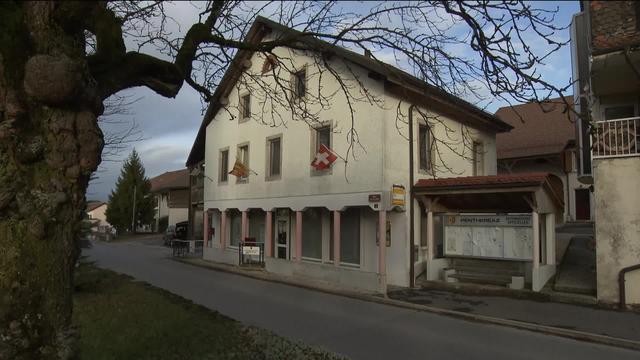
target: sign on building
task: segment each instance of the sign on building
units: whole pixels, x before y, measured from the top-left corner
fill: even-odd
[[[458,256],[527,261],[532,259],[533,251],[533,235],[532,220],[530,215],[445,215],[444,238],[444,256]]]
[[[393,184],[392,186],[391,197],[391,202],[392,206],[396,206],[401,207],[404,209],[406,201],[405,199],[406,193],[405,187],[402,185],[397,184]]]

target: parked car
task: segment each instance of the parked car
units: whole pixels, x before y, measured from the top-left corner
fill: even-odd
[[[169,225],[165,231],[164,236],[163,234],[164,245],[167,246],[171,246],[171,240],[173,240],[176,236],[176,229],[175,225]]]
[[[183,240],[187,240],[188,229],[189,223],[188,221],[184,221],[182,222],[176,223],[175,228],[175,238],[178,239]]]

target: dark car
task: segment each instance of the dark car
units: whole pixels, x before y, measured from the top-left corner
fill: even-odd
[[[175,239],[186,240],[187,238],[189,222],[188,221],[184,221],[182,222],[176,223],[175,228]]]

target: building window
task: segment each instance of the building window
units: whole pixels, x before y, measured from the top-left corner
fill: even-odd
[[[419,124],[419,134],[418,138],[419,148],[419,168],[422,170],[431,170],[431,147],[430,140],[429,127],[425,124]]]
[[[484,153],[483,144],[480,142],[473,142],[472,148],[473,176],[480,176],[484,175]]]
[[[240,120],[242,121],[246,121],[250,119],[251,115],[251,101],[250,94],[246,94],[240,97]]]
[[[219,173],[219,182],[227,182],[228,180],[229,155],[229,151],[230,150],[226,149],[220,151]]]
[[[228,215],[230,224],[230,246],[236,247],[239,245],[241,238],[242,225],[241,212],[236,209],[232,209],[228,211]]]
[[[247,144],[245,145],[240,145],[238,148],[237,161],[245,165],[246,168],[249,169],[249,145]],[[238,177],[237,181],[246,181],[248,178],[248,173],[244,175],[246,176]]]
[[[360,209],[356,207],[351,207],[341,213],[340,240],[340,262],[343,263],[358,265],[360,264]],[[334,248],[333,229],[334,227],[333,216],[331,216],[330,225],[331,229],[330,242],[330,259],[333,260]]]
[[[267,140],[268,151],[267,176],[269,178],[278,178],[281,174],[281,135]]]
[[[303,99],[306,95],[306,70],[302,70],[293,74],[293,95],[294,99]]]
[[[619,119],[630,118],[635,117],[635,106],[632,104],[628,104],[630,105],[609,106],[604,109],[604,120],[614,120]]]
[[[324,145],[328,148],[331,148],[331,127],[329,126],[324,126],[317,129],[316,130],[316,136],[315,151],[314,155],[319,150],[320,146],[320,145]]]
[[[303,211],[302,230],[302,256],[306,258],[321,260],[322,258],[322,213],[321,208],[310,208]]]

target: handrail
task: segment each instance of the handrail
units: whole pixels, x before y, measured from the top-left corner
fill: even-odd
[[[626,307],[626,296],[625,275],[629,272],[636,270],[640,270],[640,263],[632,266],[626,267],[620,270],[618,278],[619,284],[619,305],[622,310]]]
[[[594,159],[636,156],[640,156],[640,117],[614,119],[596,122],[592,134],[592,142],[591,151]]]
[[[640,116],[636,116],[638,117],[633,117],[621,118],[605,120],[599,120],[595,122],[597,123],[603,123],[621,121],[636,120],[640,119]]]

